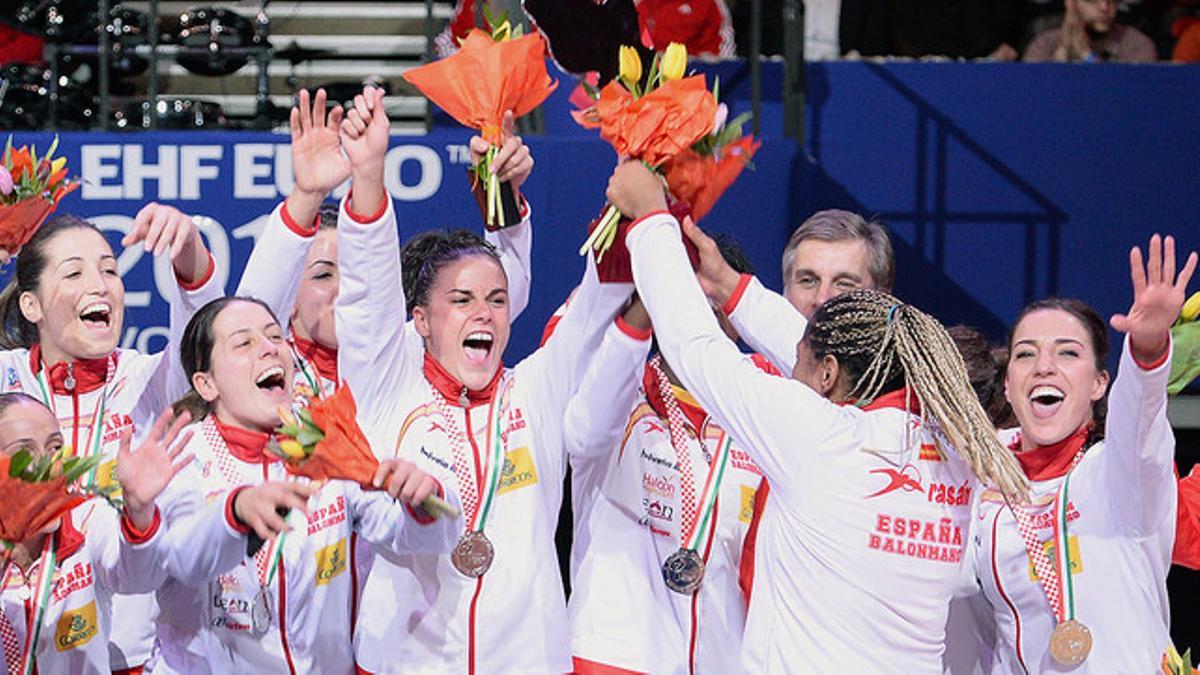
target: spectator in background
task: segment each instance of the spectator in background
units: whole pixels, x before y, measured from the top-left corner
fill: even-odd
[[[976,329],[965,325],[955,325],[946,329],[963,358],[971,385],[994,427],[998,430],[1017,426],[1010,406],[1004,396],[1004,385],[1008,353],[1005,347],[994,348],[989,343],[985,335]]]
[[[725,0],[635,0],[643,41],[657,51],[664,51],[670,42],[683,43],[690,55],[702,55],[731,57],[735,55],[734,32],[731,16]]]
[[[0,65],[17,62],[38,63],[43,62],[43,53],[44,43],[43,39],[4,24],[0,22]]]
[[[1117,4],[1114,0],[1066,0],[1066,10],[1061,27],[1044,31],[1034,38],[1025,51],[1024,61],[1108,61],[1134,63],[1155,61],[1157,57],[1154,42],[1142,32],[1132,27],[1115,23]]]
[[[1172,61],[1183,63],[1200,63],[1200,18],[1192,17],[1185,17],[1176,20],[1172,26],[1172,33],[1177,39],[1172,54]]]
[[[1018,0],[960,0],[956,2],[941,0],[842,0],[840,22],[840,48],[847,56],[904,56],[917,58],[929,56],[974,59],[1016,60],[1019,54],[1013,46],[1019,33],[1020,7]]]

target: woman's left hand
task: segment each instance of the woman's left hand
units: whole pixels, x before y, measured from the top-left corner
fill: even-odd
[[[208,272],[208,254],[194,219],[173,207],[151,202],[139,211],[129,232],[122,240],[122,246],[130,246],[139,242],[144,243],[144,250],[158,256],[169,250],[176,273],[184,282],[196,282]]]
[[[155,500],[175,476],[191,462],[193,455],[181,456],[192,435],[191,430],[179,437],[182,430],[192,419],[187,411],[176,417],[169,409],[157,419],[149,435],[135,453],[131,451],[132,431],[127,431],[122,435],[117,456],[117,474],[122,490],[126,513],[138,529],[143,530],[150,526],[153,519]]]
[[[1186,290],[1197,264],[1197,253],[1190,254],[1183,269],[1176,275],[1175,238],[1168,236],[1164,239],[1156,233],[1150,241],[1147,259],[1144,263],[1140,248],[1134,247],[1130,253],[1131,278],[1134,291],[1134,302],[1127,313],[1113,315],[1109,321],[1115,330],[1129,335],[1133,354],[1138,363],[1155,363],[1165,354],[1169,341],[1169,330],[1179,315],[1186,298]]]

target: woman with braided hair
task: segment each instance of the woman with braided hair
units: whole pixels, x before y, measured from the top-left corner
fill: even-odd
[[[1171,324],[1178,317],[1198,258],[1193,252],[1177,276],[1174,240],[1152,237],[1146,262],[1137,247],[1129,255],[1134,294],[1131,310],[1110,319],[1112,327],[1127,335],[1111,392],[1107,370],[1108,334],[1101,316],[1080,300],[1050,299],[1034,303],[1023,311],[1010,335],[1005,394],[1021,427],[1010,445],[1031,485],[1030,505],[1011,504],[990,489],[980,494],[972,550],[975,573],[992,610],[997,635],[991,672],[1012,673],[1043,672],[1112,673],[1156,671],[1170,642],[1166,577],[1170,568],[1176,523],[1176,482],[1173,469],[1174,439],[1166,414]]]
[[[903,663],[907,672],[940,673],[947,607],[960,578],[973,497],[980,480],[996,485],[1014,501],[1021,501],[1026,485],[1015,460],[998,441],[968,382],[962,360],[944,329],[934,319],[884,293],[859,289],[830,300],[818,310],[798,346],[793,380],[769,376],[748,363],[719,328],[687,261],[675,220],[666,213],[661,182],[637,162],[619,165],[609,184],[609,201],[635,220],[626,238],[638,290],[652,318],[661,349],[691,393],[752,457],[772,487],[758,532],[755,579],[746,626],[743,665],[750,673],[876,671]]]

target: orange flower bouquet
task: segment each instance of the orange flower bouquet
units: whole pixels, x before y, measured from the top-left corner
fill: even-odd
[[[83,475],[95,469],[103,458],[97,454],[86,458],[73,457],[69,448],[65,448],[57,453],[37,456],[28,450],[22,450],[11,456],[0,456],[0,541],[7,547],[25,541],[48,527],[77,506],[91,497],[88,493],[75,491],[70,487]]]
[[[462,42],[460,50],[453,55],[408,71],[403,77],[462,125],[478,130],[491,147],[476,167],[476,176],[485,183],[486,224],[492,228],[515,224],[505,222],[498,177],[490,171],[491,164],[505,139],[502,125],[504,114],[510,110],[516,118],[531,111],[543,102],[558,85],[550,76],[545,65],[545,45],[538,34],[522,35],[520,28],[513,30],[503,14],[498,26],[489,32],[473,29]]]
[[[39,158],[34,145],[13,149],[10,135],[0,165],[0,247],[13,254],[30,239],[35,231],[54,210],[63,197],[78,187],[78,182],[67,178],[66,159],[53,157],[59,143],[56,137],[46,154]]]
[[[1161,662],[1161,673],[1164,675],[1195,675],[1200,672],[1192,666],[1190,649],[1186,650],[1181,656],[1173,645],[1170,645],[1167,651],[1163,654]]]
[[[611,144],[619,155],[640,160],[653,171],[709,134],[713,127],[717,104],[702,75],[684,77],[687,56],[686,49],[680,43],[672,43],[664,52],[655,55],[643,89],[641,59],[634,47],[622,46],[620,52],[620,75],[599,91],[595,105],[572,113],[577,122],[586,128],[599,128],[600,136]],[[593,249],[602,257],[615,240],[621,215],[615,207],[610,206],[580,250],[581,256]]]
[[[667,161],[663,168],[668,188],[672,195],[690,206],[692,218],[697,222],[705,216],[748,164],[761,144],[748,135],[742,136],[743,123],[751,116],[746,112],[723,126],[720,122],[726,109],[722,103],[718,109],[716,128],[707,136]]]
[[[369,490],[376,489],[373,482],[379,463],[356,420],[357,411],[353,395],[348,386],[342,385],[329,397],[313,400],[308,407],[294,412],[282,407],[279,412],[283,425],[276,430],[282,438],[269,444],[269,451],[283,461],[285,470],[291,475],[304,477],[320,482],[336,479],[352,481]],[[429,514],[451,517],[458,515],[456,509],[436,496],[431,496],[422,506]]]

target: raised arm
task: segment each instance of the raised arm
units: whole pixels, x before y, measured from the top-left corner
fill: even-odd
[[[340,106],[336,106],[326,115],[326,91],[318,89],[310,105],[308,91],[302,90],[299,95],[299,104],[291,110],[291,158],[295,186],[288,198],[273,211],[248,260],[236,295],[254,297],[267,303],[283,326],[287,327],[304,269],[304,263],[317,228],[318,210],[328,194],[350,176],[350,163],[340,150],[339,131],[344,112]]]
[[[677,221],[666,211],[660,180],[638,163],[629,161],[618,167],[610,183],[608,197],[622,212],[639,218],[631,225],[625,241],[632,258],[633,274],[638,291],[652,318],[660,350],[689,390],[707,411],[747,449],[772,485],[772,491],[790,491],[802,477],[802,464],[796,453],[819,447],[831,435],[852,433],[848,416],[809,388],[793,380],[767,375],[745,358],[721,330],[687,260]]]
[[[1144,264],[1140,248],[1131,249],[1130,262],[1134,301],[1128,313],[1113,315],[1111,327],[1127,335],[1117,376],[1109,395],[1109,407],[1105,428],[1105,442],[1100,468],[1113,522],[1123,523],[1131,534],[1148,536],[1174,525],[1173,517],[1176,500],[1174,462],[1174,436],[1166,416],[1170,353],[1170,327],[1179,315],[1186,296],[1187,285],[1197,265],[1197,254],[1191,253],[1182,271],[1177,274],[1174,238],[1155,235],[1150,241],[1148,257]]]
[[[492,165],[500,181],[509,183],[520,206],[521,222],[502,229],[485,231],[485,239],[496,247],[508,280],[508,288],[510,320],[514,320],[527,308],[531,284],[531,261],[532,229],[529,205],[520,194],[520,189],[532,170],[534,162],[529,150],[520,137],[514,134],[514,117],[509,111],[503,118],[502,133],[504,139]],[[469,144],[472,165],[477,165],[491,145],[477,134],[471,138]]]
[[[375,427],[386,413],[386,405],[413,369],[421,367],[419,354],[408,354],[421,342],[404,338],[407,311],[402,281],[398,233],[392,203],[383,186],[383,164],[388,142],[388,124],[379,90],[369,88],[355,98],[355,107],[348,112],[341,129],[342,144],[351,162],[352,189],[341,205],[338,229],[339,266],[339,292],[335,308],[336,331],[339,337],[339,374],[352,388],[359,403],[359,416],[365,427]]]
[[[167,345],[157,354],[143,394],[138,403],[137,419],[151,419],[191,388],[180,361],[179,346],[187,324],[198,308],[225,294],[212,257],[203,243],[194,219],[172,207],[151,203],[142,208],[136,216],[130,231],[122,240],[123,246],[142,244],[147,252],[172,255],[176,284],[169,299],[169,332]]]
[[[606,330],[599,347],[590,361],[579,387],[567,407],[563,423],[564,444],[569,457],[581,459],[600,458],[616,451],[638,392],[641,377],[650,348],[652,334],[649,319],[641,302],[635,297],[629,309]]]

